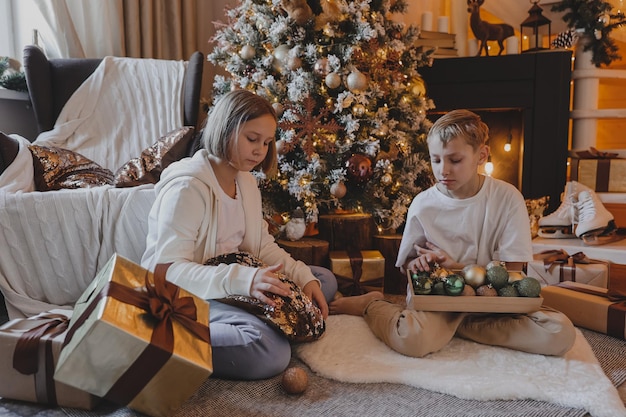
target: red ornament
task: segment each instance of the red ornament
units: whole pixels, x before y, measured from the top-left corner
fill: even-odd
[[[346,162],[347,171],[347,175],[349,179],[357,184],[362,184],[368,181],[372,175],[372,164],[371,159],[366,156],[367,155],[357,153],[352,155]]]

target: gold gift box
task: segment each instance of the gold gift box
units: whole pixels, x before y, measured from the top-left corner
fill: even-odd
[[[601,288],[575,282],[564,282],[556,285],[543,287],[541,293],[544,300],[543,305],[557,310],[563,313],[577,326],[592,330],[618,338],[625,339],[626,327],[625,321],[626,313],[626,301],[612,301],[607,297],[608,289]]]
[[[598,192],[626,192],[626,159],[587,159],[571,158],[571,171],[570,175],[571,179],[577,181],[590,188]]]
[[[360,282],[367,282],[383,278],[385,271],[385,259],[379,250],[362,250],[353,254],[346,251],[331,251],[329,255],[332,272],[337,276],[343,278],[354,279],[352,262],[362,262]],[[354,255],[361,255],[359,257]]]
[[[54,368],[60,352],[67,330],[67,323],[72,314],[71,310],[52,310],[28,318],[11,320],[0,327],[0,393],[0,397],[17,400],[72,408],[93,409],[101,400],[87,392],[75,388],[54,380]],[[41,326],[45,326],[44,334],[39,339],[33,349],[23,345],[20,341],[43,329]],[[22,366],[14,364],[14,358],[23,364]]]
[[[154,275],[140,266],[118,255],[114,255],[102,269],[76,303],[67,337],[56,367],[55,379],[98,396],[152,416],[171,416],[200,386],[212,374],[212,353],[210,344],[193,334],[177,320],[172,320],[173,346],[171,351],[151,339],[158,328],[158,321],[143,308],[119,300],[112,289],[130,290],[124,293],[141,295],[146,294],[146,276],[151,284],[155,284]],[[178,288],[178,296],[173,296],[172,304],[192,301],[195,306],[197,323],[205,327],[208,341],[209,303],[168,282],[169,288]]]

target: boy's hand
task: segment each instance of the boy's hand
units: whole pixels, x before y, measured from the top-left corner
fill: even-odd
[[[414,271],[416,270],[421,271],[430,271],[432,266],[436,263],[440,266],[445,268],[452,269],[458,267],[458,264],[443,250],[430,242],[426,242],[424,248],[418,245],[414,245],[414,248],[418,256],[413,260],[407,264],[407,268]]]

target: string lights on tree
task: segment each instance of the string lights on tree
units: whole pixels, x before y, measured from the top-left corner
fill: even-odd
[[[227,22],[217,24],[208,60],[229,74],[215,76],[214,99],[233,89],[244,88],[263,96],[273,103],[279,117],[277,148],[279,156],[279,172],[275,178],[266,178],[260,173],[256,173],[264,198],[264,211],[269,217],[303,207],[307,222],[316,222],[318,214],[339,209],[360,211],[372,214],[380,229],[396,229],[402,225],[412,198],[433,183],[425,137],[431,125],[425,113],[434,106],[427,94],[418,68],[431,64],[434,50],[414,45],[420,28],[393,20],[392,16],[408,12],[406,0],[241,0],[238,5],[226,10]]]

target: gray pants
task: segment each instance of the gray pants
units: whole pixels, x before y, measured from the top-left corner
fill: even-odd
[[[252,380],[270,378],[282,372],[289,364],[291,357],[291,346],[286,337],[279,331],[264,322],[255,316],[239,308],[221,303],[210,299],[210,328],[213,363],[213,376],[227,379]],[[328,269],[315,266],[310,266],[313,273],[321,282],[321,288],[328,302],[332,300],[337,290],[337,283],[334,274]]]
[[[405,355],[413,357],[421,357],[441,349],[456,335],[463,338],[490,345],[505,347],[525,352],[548,355],[563,355],[571,348],[575,340],[575,328],[571,321],[562,313],[545,307],[533,313],[525,314],[479,314],[417,311],[382,300],[371,301],[365,310],[364,317],[373,333],[391,348]]]

